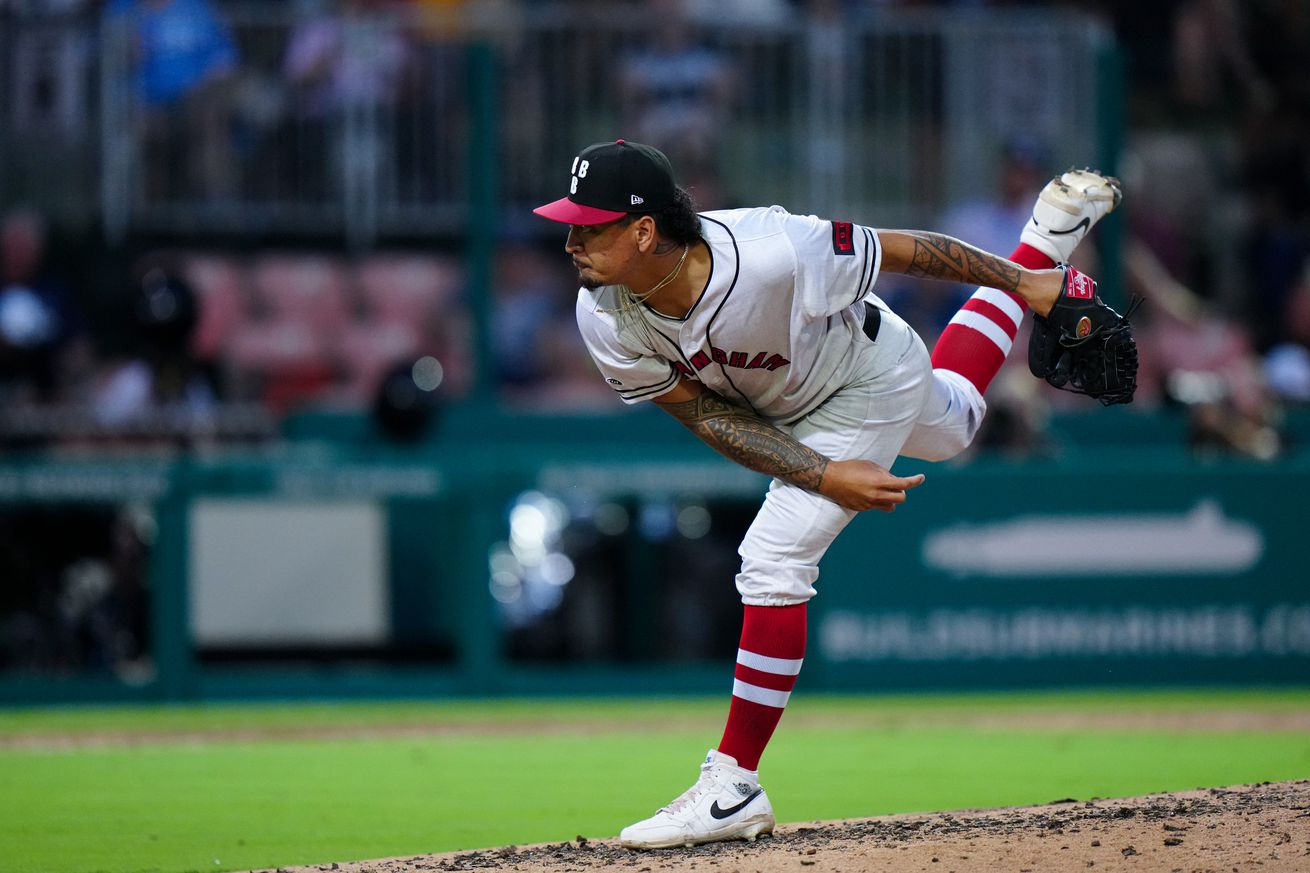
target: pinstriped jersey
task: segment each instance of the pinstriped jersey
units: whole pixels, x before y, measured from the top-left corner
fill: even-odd
[[[702,213],[700,230],[712,256],[711,276],[701,296],[683,318],[667,317],[642,304],[635,308],[640,325],[618,318],[618,292],[615,286],[579,290],[576,311],[580,332],[602,376],[627,404],[656,398],[672,389],[681,378],[696,379],[726,398],[745,405],[771,420],[787,423],[805,415],[854,376],[856,344],[866,342],[862,330],[866,302],[887,309],[872,291],[881,265],[881,245],[873,228],[789,213],[779,206]]]

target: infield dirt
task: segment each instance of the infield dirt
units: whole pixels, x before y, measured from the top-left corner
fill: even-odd
[[[1067,800],[1040,806],[891,816],[859,820],[780,825],[774,835],[751,843],[716,844],[685,849],[638,852],[619,848],[616,840],[579,837],[570,842],[282,869],[278,873],[392,873],[499,870],[521,873],[588,873],[610,869],[638,873],[784,873],[872,873],[914,871],[937,873],[1066,873],[1070,871],[1163,871],[1167,873],[1248,873],[1305,873],[1310,870],[1310,781],[1305,780],[1119,799]]]

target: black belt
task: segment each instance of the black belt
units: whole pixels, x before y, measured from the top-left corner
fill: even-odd
[[[882,317],[880,308],[871,304],[866,304],[866,315],[863,329],[866,336],[872,341],[876,341],[879,331],[881,325]]]

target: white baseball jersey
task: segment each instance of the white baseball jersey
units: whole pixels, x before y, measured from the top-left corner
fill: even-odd
[[[617,318],[618,294],[615,286],[579,290],[576,312],[581,334],[602,375],[627,404],[658,397],[670,391],[681,378],[697,379],[723,397],[746,405],[770,420],[788,424],[810,412],[854,375],[857,343],[867,342],[862,333],[866,301],[885,310],[887,306],[872,293],[881,263],[881,245],[873,228],[793,214],[778,206],[702,213],[700,230],[713,258],[710,278],[703,293],[684,318],[667,317],[643,305],[636,307],[648,330],[633,330]]]

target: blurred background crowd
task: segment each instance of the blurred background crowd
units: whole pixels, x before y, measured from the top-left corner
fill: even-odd
[[[558,196],[570,158],[585,143],[618,136],[654,143],[668,152],[702,209],[769,204],[872,225],[937,229],[1003,255],[1012,249],[1040,186],[1071,163],[1108,165],[1124,179],[1126,208],[1076,256],[1120,304],[1140,294],[1141,387],[1133,411],[1181,416],[1194,452],[1273,460],[1296,448],[1283,416],[1310,403],[1310,3],[1293,0],[1207,0],[1040,2],[845,0],[285,0],[0,0],[0,447],[7,453],[182,449],[231,442],[276,442],[287,419],[316,408],[375,415],[398,436],[414,436],[401,408],[416,395],[548,414],[628,414],[593,369],[573,325],[574,282],[557,228],[532,219],[530,206]],[[31,577],[59,527],[60,604],[86,636],[100,621],[78,604],[133,613],[141,591],[105,580],[138,576],[147,524],[129,513],[85,519],[89,552],[112,557],[71,572],[66,514],[6,513],[0,567]],[[1017,352],[988,396],[993,405],[979,449],[1028,456],[1053,452],[1047,421],[1077,401],[1032,380]],[[884,277],[876,291],[913,322],[929,346],[970,290]],[[16,630],[11,651],[35,651]],[[76,593],[113,589],[116,600]]]
[[[522,207],[555,190],[561,158],[586,139],[615,134],[656,143],[670,153],[704,209],[778,201],[795,211],[941,229],[993,251],[1008,253],[1038,188],[1069,159],[1105,163],[1108,117],[1095,101],[1119,100],[1125,121],[1117,168],[1129,191],[1115,267],[1119,298],[1141,293],[1142,408],[1181,403],[1195,409],[1197,443],[1261,458],[1279,453],[1278,409],[1310,400],[1310,85],[1301,68],[1310,50],[1310,7],[1286,0],[1062,3],[622,0],[566,5],[528,0],[312,0],[235,4],[198,0],[8,0],[0,5],[0,206],[0,350],[0,441],[10,446],[169,434],[270,435],[283,415],[310,405],[366,408],[395,364],[430,356],[439,362],[445,399],[492,391],[508,404],[558,411],[621,411],[586,359],[571,324],[572,281],[551,228],[534,224]],[[1116,41],[1127,71],[1118,93],[1081,103],[1083,130],[1054,130],[1041,108],[988,121],[963,159],[949,117],[962,99],[955,49],[979,55],[982,72],[1008,66],[1035,80],[1003,97],[1073,109],[1059,44],[1016,57],[988,14],[1077,17],[1076,29],[1049,30],[1053,42],[1092,26]],[[1018,451],[1040,450],[1043,410],[1060,401],[1015,369],[997,390],[1003,409],[989,438]],[[932,341],[965,290],[885,282],[878,287]],[[477,60],[467,47],[478,40],[492,45],[493,142],[478,138]],[[466,257],[471,232],[491,238],[490,300],[471,299]],[[494,175],[490,206],[479,214],[468,176],[478,166]],[[785,188],[761,182],[760,170],[788,171],[806,183]],[[851,174],[882,161],[860,197],[850,195]],[[778,131],[801,123],[800,144]]]

